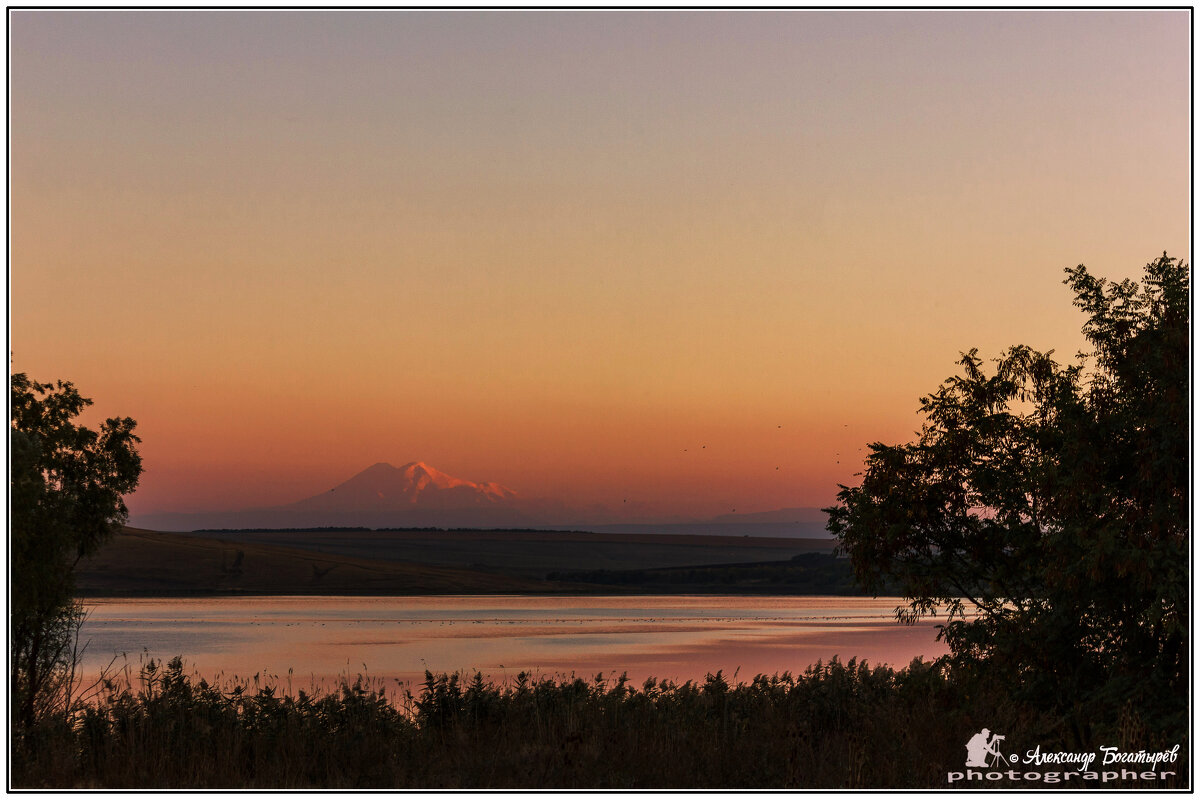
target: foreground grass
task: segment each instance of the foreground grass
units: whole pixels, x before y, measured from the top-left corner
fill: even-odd
[[[420,692],[391,700],[361,679],[331,694],[278,696],[274,688],[215,687],[185,675],[178,659],[165,666],[148,664],[137,680],[108,685],[96,702],[17,737],[11,766],[15,788],[562,788],[947,787],[947,770],[962,768],[965,740],[981,727],[1016,733],[1047,748],[1057,746],[1054,722],[1018,708],[1004,696],[957,684],[942,666],[918,661],[899,671],[858,662],[817,664],[800,675],[759,676],[749,683],[730,685],[719,672],[702,683],[648,682],[635,688],[623,680],[531,679],[523,673],[503,687],[429,673]]]

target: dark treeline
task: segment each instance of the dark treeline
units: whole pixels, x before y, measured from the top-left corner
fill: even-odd
[[[262,527],[240,528],[202,528],[193,530],[192,533],[253,533],[356,532],[436,532],[471,533],[577,533],[586,531],[547,529],[539,528],[478,528],[417,526],[413,527],[383,527],[375,528],[363,526],[309,526],[305,527],[278,527],[266,528]]]
[[[809,595],[867,595],[856,582],[849,560],[826,553],[803,553],[783,561],[624,570],[599,569],[551,572],[547,576],[547,580],[568,583],[575,582],[667,593],[679,592],[700,593],[758,593]]]
[[[289,533],[302,532],[368,532],[376,530],[368,527],[322,526],[314,527],[288,528],[202,528],[191,531],[195,533],[242,533],[275,532]]]
[[[25,733],[16,743],[14,786],[228,789],[283,788],[554,788],[769,787],[774,788],[949,787],[947,770],[961,765],[966,736],[986,725],[1053,750],[1063,745],[1061,726],[1050,716],[1013,702],[997,687],[963,684],[941,665],[918,661],[899,671],[858,662],[818,664],[797,675],[762,676],[733,685],[719,673],[702,682],[674,683],[650,679],[638,688],[621,679],[531,678],[523,673],[502,687],[453,675],[428,675],[417,695],[405,691],[397,702],[362,678],[327,695],[279,695],[274,687],[214,686],[186,675],[178,658],[166,666],[148,663],[137,679],[105,687],[98,701],[80,708],[71,720],[51,721]],[[1129,750],[1153,746],[1135,717],[1125,717],[1107,741]],[[1184,787],[1186,764],[1169,767],[1181,775],[1149,786]],[[989,786],[1030,786],[1005,779]],[[1086,786],[1077,777],[1056,786]]]

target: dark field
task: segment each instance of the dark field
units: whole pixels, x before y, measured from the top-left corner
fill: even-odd
[[[635,533],[603,533],[519,531],[400,530],[396,531],[300,531],[196,532],[189,535],[302,549],[352,557],[494,571],[510,575],[541,579],[550,571],[595,569],[625,570],[784,560],[801,553],[833,550],[833,539],[811,539]]]
[[[378,559],[357,558],[340,554],[127,528],[93,556],[80,562],[76,571],[76,592],[83,597],[126,596],[178,596],[214,594],[376,594],[380,595],[443,594],[539,593],[564,590],[552,583],[495,573]]]
[[[786,563],[796,555],[829,553],[833,543],[827,540],[661,535],[499,531],[296,531],[221,532],[180,534],[127,528],[77,568],[77,592],[82,596],[176,596],[218,594],[406,595],[425,594],[509,594],[570,592],[625,593],[637,590],[639,580],[589,582],[583,571],[636,571],[730,565],[719,572],[741,573],[736,564]],[[713,589],[737,592],[739,581],[726,575],[710,582]],[[704,584],[691,583],[690,589],[704,592]],[[762,586],[746,585],[747,591],[762,591]],[[656,585],[654,591],[673,591]]]

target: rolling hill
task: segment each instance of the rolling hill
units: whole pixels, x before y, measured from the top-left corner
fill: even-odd
[[[833,545],[828,540],[529,531],[384,531],[346,530],[211,532],[183,534],[127,528],[94,555],[80,562],[76,570],[78,594],[85,597],[116,596],[190,596],[220,594],[368,595],[582,593],[628,593],[632,588],[594,585],[584,579],[552,580],[547,576],[590,570],[645,570],[784,561],[803,554],[829,554]]]
[[[76,569],[76,591],[81,597],[231,594],[358,594],[381,595],[531,593],[562,591],[562,586],[547,581],[452,567],[365,558],[257,543],[126,528],[94,555],[81,561]]]

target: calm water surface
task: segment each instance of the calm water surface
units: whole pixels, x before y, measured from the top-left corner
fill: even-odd
[[[382,682],[419,683],[426,671],[480,673],[501,682],[523,670],[538,675],[616,676],[625,671],[638,684],[648,677],[700,680],[719,669],[746,681],[759,673],[798,672],[811,663],[837,655],[902,666],[916,656],[935,657],[947,651],[935,638],[935,621],[907,627],[892,621],[896,598],[652,596],[595,597],[471,596],[387,597],[294,597],[123,599],[93,601],[82,639],[90,642],[83,663],[85,674],[94,674],[114,659],[135,669],[147,658],[166,659],[181,655],[189,671],[214,680],[253,676],[292,690],[328,687],[341,678],[363,674]]]

